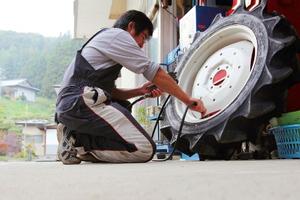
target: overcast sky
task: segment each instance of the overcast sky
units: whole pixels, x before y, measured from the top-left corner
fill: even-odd
[[[18,32],[25,32],[38,33],[47,36],[55,37],[61,34],[68,32],[73,35],[73,0],[0,0],[0,30],[10,30]]]

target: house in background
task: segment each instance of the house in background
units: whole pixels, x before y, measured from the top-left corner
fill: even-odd
[[[23,147],[25,151],[28,147],[32,148],[32,149],[36,156],[40,157],[45,155],[46,151],[45,147],[46,141],[46,127],[49,121],[45,120],[28,120],[26,121],[19,121],[15,123],[18,125],[22,125],[23,127],[22,131],[23,139]]]
[[[21,125],[23,126],[22,130],[23,140],[22,146],[24,151],[26,151],[28,147],[33,148],[31,149],[38,158],[44,158],[49,159],[56,160],[58,146],[57,131],[56,132],[57,125],[55,124],[49,124],[47,120],[29,120],[25,121],[20,121],[16,122],[17,125]]]
[[[13,99],[17,99],[19,98],[23,99],[27,101],[34,102],[36,98],[36,94],[39,90],[31,85],[26,79],[19,79],[15,80],[6,80],[0,81],[0,96],[7,96]]]

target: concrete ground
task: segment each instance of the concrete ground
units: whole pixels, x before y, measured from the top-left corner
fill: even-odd
[[[59,199],[108,200],[112,199],[133,200],[146,200],[150,199],[165,200],[181,200],[198,199],[207,200],[221,199],[266,200],[270,199],[275,200],[279,200],[300,199],[300,159],[296,160],[275,160],[253,161],[180,161],[152,162],[141,164],[101,164],[83,163],[79,165],[66,166],[58,162],[0,162],[0,199],[5,200],[46,200]]]

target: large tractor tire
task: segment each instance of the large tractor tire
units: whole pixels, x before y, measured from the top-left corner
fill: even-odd
[[[266,13],[266,0],[262,0],[260,4],[251,11],[247,11],[243,2],[236,10],[235,13],[227,17],[217,16],[209,28],[205,31],[200,33],[189,49],[182,57],[176,69],[178,82],[181,88],[194,97],[202,99],[209,113],[208,117],[203,118],[196,112],[188,111],[181,136],[178,140],[177,148],[184,153],[190,155],[198,152],[202,158],[229,159],[232,154],[240,145],[242,141],[248,141],[255,142],[261,130],[261,125],[267,122],[271,117],[278,116],[285,111],[285,98],[289,87],[296,82],[299,76],[299,66],[296,51],[297,36],[295,31],[285,18],[275,13]],[[164,115],[161,131],[172,144],[176,141],[183,114],[186,107],[182,102],[172,97],[167,105]]]

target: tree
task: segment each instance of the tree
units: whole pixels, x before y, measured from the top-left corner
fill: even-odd
[[[56,97],[53,87],[53,85],[61,83],[64,71],[71,61],[77,49],[81,47],[82,41],[80,40],[72,40],[68,33],[57,38],[47,38],[37,34],[32,34],[18,33],[10,31],[0,31],[0,79],[11,79],[26,78],[34,87],[41,88],[40,95],[50,98]]]

